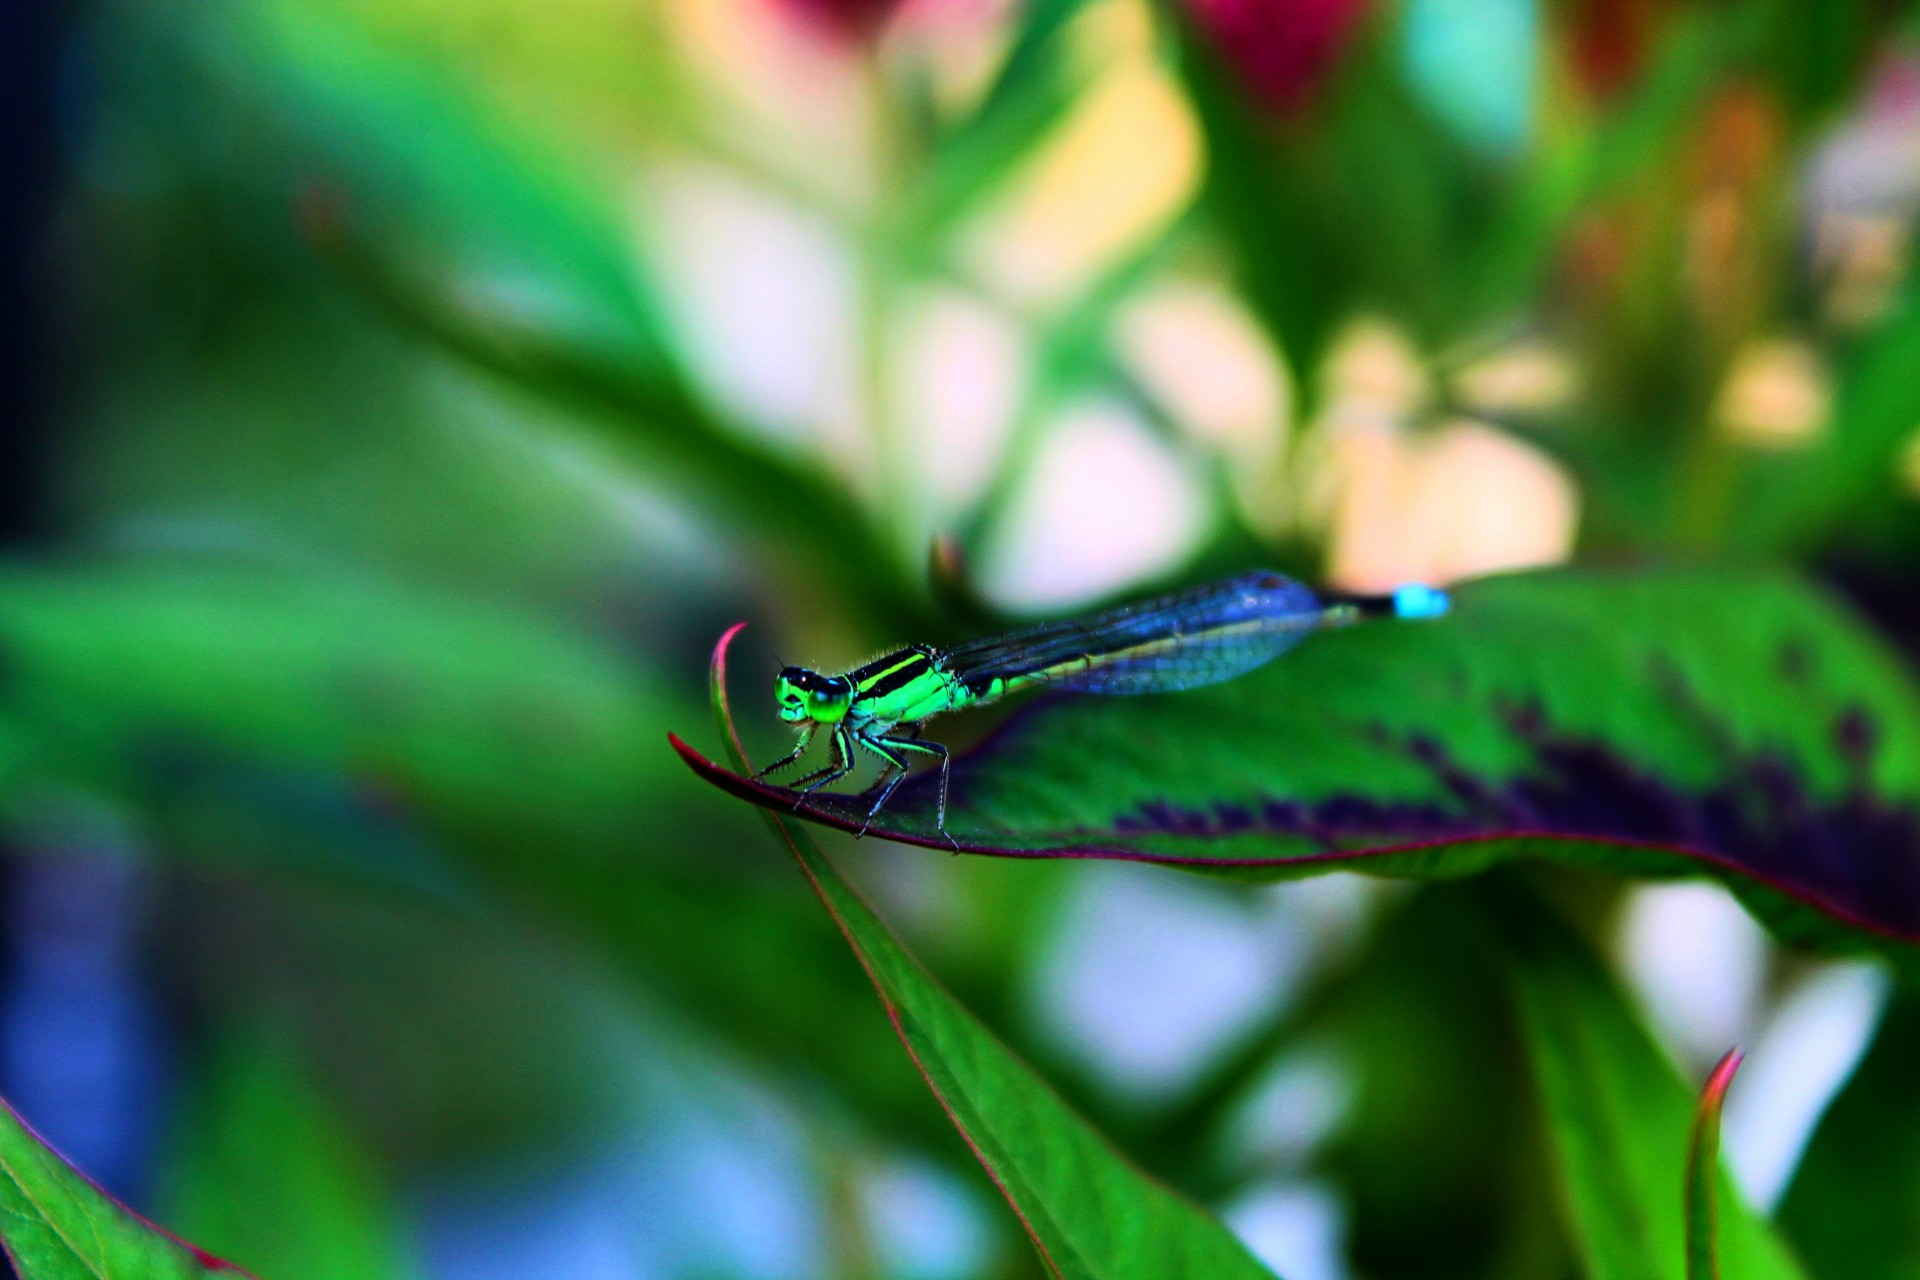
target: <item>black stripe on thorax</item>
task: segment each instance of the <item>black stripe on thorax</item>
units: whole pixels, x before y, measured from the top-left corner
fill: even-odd
[[[850,674],[858,697],[883,697],[928,673],[933,667],[933,652],[925,646],[914,646],[877,659]]]

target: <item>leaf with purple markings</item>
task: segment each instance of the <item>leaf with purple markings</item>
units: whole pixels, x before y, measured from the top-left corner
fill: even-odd
[[[1270,1273],[1218,1219],[1137,1169],[939,984],[904,947],[799,826],[778,815],[769,815],[770,824],[864,969],[908,1057],[1027,1232],[1048,1275],[1063,1280],[1165,1280],[1169,1277],[1204,1277],[1208,1280],[1274,1280]],[[738,626],[723,635],[712,657],[712,693],[717,724],[736,763],[746,764],[726,697],[726,656]]]
[[[1339,869],[1410,878],[1461,877],[1519,857],[1544,858],[1637,875],[1713,874],[1788,936],[1875,943],[1905,959],[1920,957],[1920,697],[1902,664],[1828,597],[1792,579],[1673,570],[1646,574],[1565,573],[1515,576],[1468,585],[1444,621],[1374,623],[1312,637],[1292,654],[1242,678],[1203,690],[1139,698],[1053,697],[1022,708],[978,746],[955,757],[947,832],[962,851],[1012,857],[1121,859],[1264,877],[1296,877]],[[873,834],[945,850],[951,845],[936,828],[934,780],[924,774],[900,788]],[[792,808],[794,793],[747,780],[678,745],[689,764],[719,786],[763,805]],[[815,795],[799,813],[824,824],[858,830],[867,805],[855,796]]]

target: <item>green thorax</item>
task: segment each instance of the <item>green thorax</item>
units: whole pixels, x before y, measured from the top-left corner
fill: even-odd
[[[854,724],[875,723],[885,725],[917,722],[982,700],[958,679],[940,668],[935,651],[926,646],[914,646],[879,658],[844,677],[853,684],[853,699],[847,718]]]

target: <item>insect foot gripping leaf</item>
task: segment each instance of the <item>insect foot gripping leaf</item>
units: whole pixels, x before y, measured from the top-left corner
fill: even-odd
[[[248,1274],[179,1240],[120,1205],[43,1143],[10,1108],[0,1104],[0,1242],[22,1280],[181,1280],[214,1275],[244,1276]]]
[[[1897,657],[1828,597],[1788,577],[1666,570],[1658,573],[1531,573],[1466,585],[1446,618],[1348,628],[1309,637],[1284,659],[1219,686],[1144,698],[1048,698],[1018,711],[977,748],[953,760],[944,834],[937,827],[938,779],[922,774],[900,787],[872,834],[936,848],[1015,857],[1121,859],[1279,879],[1345,869],[1416,879],[1462,877],[1517,858],[1548,859],[1631,875],[1709,874],[1722,880],[1781,932],[1847,946],[1872,945],[1911,967],[1920,965],[1920,693]],[[682,749],[687,762],[718,786],[763,805],[792,809],[794,793],[754,783]],[[855,797],[813,796],[799,811],[810,820],[857,830],[867,811]]]
[[[1272,1276],[1217,1219],[1138,1170],[967,1011],[907,952],[868,905],[851,889],[798,824],[775,812],[767,817],[863,967],[907,1053],[1032,1240],[1049,1275],[1067,1280],[1274,1280]],[[716,716],[737,768],[748,768],[733,728],[725,691],[725,654],[738,626],[724,634],[713,656],[713,695]]]

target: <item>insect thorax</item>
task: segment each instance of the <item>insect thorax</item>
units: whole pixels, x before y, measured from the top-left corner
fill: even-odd
[[[849,718],[853,723],[890,725],[917,721],[953,709],[968,699],[959,682],[938,667],[933,650],[924,646],[915,646],[885,656],[849,674],[856,694]]]

